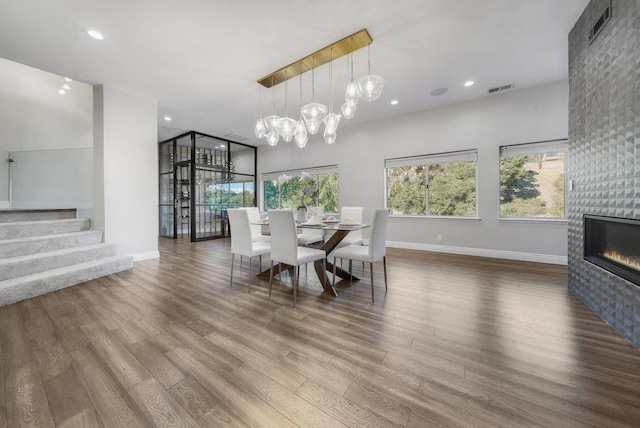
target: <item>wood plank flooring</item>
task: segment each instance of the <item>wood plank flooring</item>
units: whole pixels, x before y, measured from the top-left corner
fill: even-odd
[[[290,279],[286,273],[275,283],[272,298],[268,300],[268,283],[254,277],[251,293],[246,292],[247,266],[236,267],[233,288],[229,288],[229,240],[193,243],[160,239],[160,259],[135,263],[134,269],[0,308],[0,427],[128,427],[147,426],[170,427],[264,426],[279,427],[425,427],[434,426],[495,427],[640,427],[640,353],[565,289],[565,267],[390,249],[387,255],[389,290],[385,296],[381,265],[374,267],[376,302],[371,304],[368,272],[360,282],[338,284],[339,298],[324,295],[313,268],[302,270],[297,309],[293,309]]]

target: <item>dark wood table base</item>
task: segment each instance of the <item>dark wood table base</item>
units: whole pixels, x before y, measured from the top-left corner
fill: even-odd
[[[324,291],[333,296],[338,296],[338,292],[334,288],[327,272],[333,274],[334,265],[327,259],[325,269],[324,260],[314,261],[314,267],[317,275],[324,289]],[[334,234],[322,245],[321,249],[325,251],[329,255],[348,234],[351,230],[335,230]],[[359,278],[354,276],[347,271],[337,266],[336,267],[336,275],[344,279],[360,280]],[[293,266],[282,263],[282,264],[279,263],[274,266],[274,272],[279,272],[282,270],[293,270]],[[266,269],[258,274],[259,277],[269,279],[270,277],[270,269]]]

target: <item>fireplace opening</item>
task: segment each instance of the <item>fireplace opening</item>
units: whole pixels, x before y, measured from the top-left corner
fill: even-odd
[[[611,217],[584,215],[584,259],[601,267],[635,284],[640,286],[640,220],[626,219]]]

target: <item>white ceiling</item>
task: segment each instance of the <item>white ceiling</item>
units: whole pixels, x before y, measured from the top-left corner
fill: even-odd
[[[567,36],[589,0],[326,0],[320,1],[294,0],[63,0],[0,0],[0,56],[5,58],[83,82],[113,86],[158,102],[160,137],[169,137],[181,130],[195,130],[219,136],[234,134],[248,138],[247,143],[258,144],[252,132],[257,115],[258,79],[362,28],[367,28],[373,40],[371,47],[372,73],[382,75],[387,81],[382,98],[374,103],[361,102],[355,120],[343,120],[338,131],[354,124],[485,96],[488,88],[515,82],[517,89],[567,78]],[[345,57],[333,62],[335,111],[341,107],[347,75]],[[316,71],[316,100],[328,103],[328,66],[323,66]],[[299,107],[299,81],[296,77],[289,85],[289,116],[294,116]],[[366,74],[366,48],[354,53],[355,78]],[[284,114],[284,84],[276,86],[277,114]],[[100,42],[85,35],[88,28],[101,30],[106,39]],[[310,101],[310,76],[303,75],[304,103]],[[263,111],[271,112],[271,91],[263,90]],[[437,98],[429,95],[432,90],[442,87],[450,88],[448,93]],[[477,83],[469,89],[461,86],[468,78]],[[166,114],[173,118],[169,130],[162,118]],[[400,100],[397,106],[389,105],[393,98]]]

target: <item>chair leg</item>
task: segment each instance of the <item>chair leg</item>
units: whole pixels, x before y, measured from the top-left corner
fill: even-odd
[[[271,260],[270,271],[270,283],[269,294],[269,298],[270,300],[272,289],[274,268],[273,264],[273,260]]]
[[[386,293],[388,289],[387,286],[387,277],[386,260],[386,256],[383,256],[383,265],[384,275],[385,287],[385,291]]]
[[[350,258],[349,260],[349,266],[350,280],[350,284],[352,284],[353,275],[352,268],[352,262],[353,262]]]
[[[233,279],[233,275],[234,261],[235,255],[236,254],[232,253],[231,267],[230,278],[230,288],[232,287]]]
[[[373,263],[370,263],[370,272],[371,282],[371,286],[372,304],[374,301],[374,287],[373,268]]]
[[[260,272],[262,269],[262,255],[259,255],[259,267],[258,271]]]
[[[335,286],[336,268],[336,259],[334,256],[333,263],[333,269],[332,286],[336,287]]]
[[[294,270],[294,274],[292,279],[293,281],[293,305],[294,309],[296,307],[297,293],[297,275],[299,271],[300,267],[295,265]]]
[[[250,293],[251,284],[252,266],[252,257],[249,257],[249,264],[248,281],[248,292]]]

